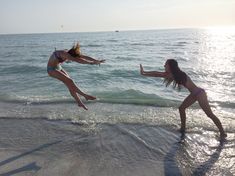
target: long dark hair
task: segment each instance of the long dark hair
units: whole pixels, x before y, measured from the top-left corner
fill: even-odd
[[[67,52],[72,56],[75,57],[79,57],[81,54],[80,50],[80,46],[78,42]]]
[[[178,90],[181,90],[182,85],[186,85],[185,84],[187,80],[187,76],[185,72],[181,71],[179,67],[178,66],[178,62],[176,60],[172,59],[168,59],[167,62],[168,66],[169,64],[171,74],[169,75],[171,76],[166,77],[164,81],[164,82],[166,86],[166,87],[170,85],[173,81],[173,88],[178,88]]]

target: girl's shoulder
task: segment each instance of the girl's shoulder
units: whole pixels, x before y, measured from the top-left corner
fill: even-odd
[[[60,53],[67,53],[67,50],[56,50],[53,52]]]
[[[66,57],[68,54],[69,53],[65,50],[56,50],[55,52],[59,54],[57,55],[60,55],[62,57]]]
[[[55,52],[54,50],[54,55],[58,58],[61,63],[65,61],[66,60],[70,59],[70,56],[66,50],[56,50]]]

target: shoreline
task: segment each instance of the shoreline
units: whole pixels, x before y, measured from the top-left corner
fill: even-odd
[[[0,131],[1,135],[0,140],[0,175],[9,175],[13,174],[22,175],[78,175],[95,175],[99,173],[98,175],[120,175],[121,164],[130,162],[131,156],[130,158],[129,152],[135,155],[133,159],[136,157],[140,159],[135,150],[134,151],[128,146],[133,144],[127,142],[129,137],[123,132],[120,132],[115,125],[110,124],[84,125],[74,124],[70,122],[59,120],[33,119],[14,119],[0,118]],[[129,165],[128,168],[123,169],[123,175],[131,175],[135,172],[137,174],[142,170],[134,171]],[[116,145],[120,145],[120,150],[118,154],[112,149]],[[152,165],[153,173],[158,172],[151,161],[148,165]],[[128,145],[118,144],[122,139]],[[143,151],[148,152],[152,149],[143,149]],[[121,156],[123,151],[128,157]],[[112,155],[117,155],[116,159]]]
[[[154,125],[121,123],[115,124],[102,123],[92,124],[77,124],[64,120],[30,119],[14,119],[0,118],[0,175],[43,175],[74,176],[78,174],[86,176],[91,175],[127,175],[135,175],[139,176],[146,175],[169,175],[174,173],[178,175],[189,175],[193,173],[205,174],[216,173],[220,174],[225,172],[230,173],[235,173],[235,169],[229,168],[229,162],[234,162],[230,157],[232,148],[230,147],[233,141],[234,136],[229,135],[228,148],[219,145],[219,141],[214,136],[214,132],[208,132],[192,131],[187,133],[185,139],[182,140],[180,133],[176,130],[168,127]],[[207,156],[196,147],[202,145],[208,153]],[[184,156],[187,152],[190,156]],[[225,160],[229,157],[231,161]],[[226,165],[220,164],[224,161]],[[207,151],[207,147],[211,148]],[[197,157],[194,153],[197,153]]]

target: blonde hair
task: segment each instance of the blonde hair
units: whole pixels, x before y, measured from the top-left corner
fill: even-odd
[[[71,56],[75,57],[79,57],[81,55],[80,46],[79,42],[77,42],[77,43],[73,45],[73,46],[68,52]]]

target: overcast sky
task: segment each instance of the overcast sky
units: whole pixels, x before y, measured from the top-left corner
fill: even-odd
[[[147,29],[170,28],[212,27],[215,26],[235,26],[235,0],[0,0],[0,34],[17,33],[40,33],[63,32],[83,32],[102,31],[125,30],[140,30]]]

